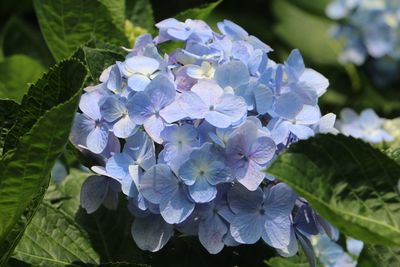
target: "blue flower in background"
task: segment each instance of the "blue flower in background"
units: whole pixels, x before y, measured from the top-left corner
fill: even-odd
[[[333,26],[332,33],[333,37],[340,40],[344,40],[344,47],[339,59],[342,63],[351,62],[357,65],[361,65],[365,63],[369,56],[372,60],[370,66],[374,81],[379,85],[385,86],[394,81],[392,73],[399,70],[400,50],[399,51],[400,37],[399,31],[400,19],[399,15],[400,10],[400,6],[397,1],[385,0],[372,1],[354,0],[335,0],[328,5],[326,11],[327,15],[332,19],[339,20],[338,25]],[[397,61],[397,64],[383,64],[379,62]],[[382,75],[386,77],[382,80]]]
[[[341,111],[340,116],[340,120],[337,121],[336,126],[340,132],[346,135],[361,139],[373,143],[379,143],[384,141],[389,142],[394,140],[393,136],[390,135],[387,131],[383,129],[383,119],[379,118],[377,114],[371,109],[366,109],[362,111],[359,116],[353,109],[346,108]]]

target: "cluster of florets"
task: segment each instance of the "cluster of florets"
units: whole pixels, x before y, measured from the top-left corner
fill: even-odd
[[[204,21],[188,19],[184,22],[168,19],[156,24],[160,34],[153,40],[148,33],[137,38],[134,48],[129,50],[124,62],[117,62],[102,73],[99,84],[87,88],[81,98],[71,136],[72,143],[99,162],[90,169],[96,173],[84,182],[81,193],[81,205],[91,214],[102,204],[110,208],[116,207],[120,190],[128,199],[128,208],[135,217],[132,227],[132,236],[141,249],[155,251],[161,249],[175,232],[198,235],[201,243],[211,253],[218,253],[224,246],[256,243],[260,238],[286,256],[296,254],[298,241],[302,246],[311,247],[308,237],[330,227],[314,211],[287,186],[264,172],[278,154],[298,139],[305,139],[319,132],[332,132],[335,118],[332,113],[322,117],[318,105],[318,99],[328,88],[328,80],[317,72],[305,66],[299,51],[294,50],[284,64],[277,64],[266,56],[271,48],[233,22],[225,20],[217,25],[221,33],[215,33]],[[167,41],[181,46],[168,54],[163,54],[157,45]]]
[[[334,20],[338,20],[338,24],[332,28],[332,35],[337,38],[345,41],[344,46],[344,50],[338,59],[343,63],[349,62],[362,66],[368,57],[372,58],[370,67],[378,74],[375,78],[376,82],[383,85],[388,83],[389,78],[393,79],[400,69],[400,5],[399,1],[387,0],[378,0],[374,1],[362,0],[335,0],[327,6],[327,15]]]
[[[346,108],[341,111],[340,116],[340,120],[337,120],[336,127],[342,134],[356,138],[358,138],[368,142],[373,143],[389,142],[394,140],[394,138],[388,131],[384,129],[384,124],[385,120],[381,118],[376,114],[374,110],[370,109],[366,109],[362,111],[359,116],[353,109]]]

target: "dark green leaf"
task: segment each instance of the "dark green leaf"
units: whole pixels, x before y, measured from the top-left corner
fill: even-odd
[[[0,98],[9,98],[15,100],[19,102],[28,89],[28,83],[33,83],[42,75],[45,70],[41,64],[33,58],[23,55],[14,55],[7,58],[0,62]]]
[[[272,258],[267,261],[266,262],[267,265],[271,267],[308,267],[310,266],[308,262],[305,260],[295,260],[292,258],[298,258],[295,256],[291,258],[275,257]]]
[[[26,229],[24,234],[14,252],[13,257],[21,261],[37,266],[80,266],[83,264],[95,264],[99,263],[99,256],[93,249],[86,233],[74,220],[74,219],[61,210],[57,209],[47,202],[43,202],[40,206],[34,217],[29,225]]]
[[[93,81],[97,82],[103,70],[104,70],[111,65],[115,64],[116,61],[123,61],[124,57],[122,51],[119,53],[106,49],[97,48],[83,47],[83,52],[85,56],[85,61],[90,73],[91,77]]]
[[[79,224],[82,229],[87,233],[94,249],[100,256],[102,263],[122,261],[138,263],[142,262],[141,256],[142,252],[135,245],[130,233],[131,225],[133,218],[127,209],[125,201],[123,201],[117,210],[108,210],[103,207],[92,214],[87,214],[84,210],[80,208],[80,192],[83,181],[91,174],[86,172],[79,171],[73,168],[70,173],[59,187],[60,194],[59,198],[51,199],[51,202],[71,217],[75,218],[75,222]]]
[[[372,267],[381,266],[400,267],[400,248],[391,248],[382,246],[372,245],[366,244],[364,247],[362,252],[358,259],[357,267]]]
[[[397,183],[400,176],[400,166],[384,154],[363,141],[341,135],[319,135],[306,141],[301,141],[293,145],[277,159],[267,171],[289,185],[310,202],[313,207],[328,221],[336,226],[343,233],[371,244],[400,245],[400,195],[397,189]]]
[[[112,20],[119,30],[123,29],[125,21],[125,12],[126,14],[125,7],[125,1],[127,0],[97,0],[101,3],[106,7],[109,12],[111,16]]]
[[[16,54],[23,54],[31,57],[42,63],[42,65],[47,67],[51,65],[54,61],[50,52],[47,47],[45,42],[39,30],[23,20],[22,20],[17,17],[12,17],[7,23],[4,29],[3,34],[3,52],[5,57],[10,56]]]
[[[153,31],[155,22],[154,21],[153,10],[151,4],[149,0],[126,0],[127,8],[127,18],[132,22],[134,26],[138,26],[143,28],[151,32]]]
[[[187,19],[196,19],[205,20],[217,6],[221,3],[222,3],[222,0],[218,0],[218,1],[200,6],[200,7],[189,9],[180,13],[174,17],[177,19],[183,21]]]
[[[327,20],[308,13],[302,10],[285,0],[280,0],[278,1],[273,1],[273,11],[278,20],[274,30],[277,36],[278,36],[289,45],[290,49],[298,48],[305,57],[317,64],[338,65],[337,55],[341,45],[329,36],[331,22]]]
[[[27,132],[46,111],[57,105],[66,101],[73,96],[80,87],[86,75],[86,71],[83,65],[75,60],[70,60],[68,61],[62,62],[56,67],[52,69],[34,84],[30,88],[28,94],[23,97],[20,109],[19,109],[17,122],[11,129],[7,136],[4,151],[14,148],[18,143],[18,139]]]
[[[19,115],[30,116],[29,123],[35,125],[28,127],[22,127],[20,132],[24,135],[18,138],[13,149],[7,151],[0,160],[0,208],[1,212],[0,221],[0,265],[4,264],[20,238],[26,226],[30,221],[42,199],[48,185],[51,169],[57,158],[62,152],[67,141],[70,129],[77,107],[80,95],[80,90],[86,72],[82,64],[75,60],[62,61],[31,88],[21,105]],[[51,95],[55,97],[48,103],[43,103],[44,95]],[[18,117],[17,122],[12,129],[17,126],[22,118]],[[47,91],[40,91],[45,87]],[[59,84],[68,84],[65,87]],[[72,73],[76,76],[68,76]]]
[[[102,41],[120,46],[127,46],[128,42],[123,32],[123,27],[120,28],[115,25],[112,14],[104,4],[97,0],[86,1],[78,0],[34,0],[34,5],[39,21],[40,26],[48,46],[56,59],[60,60],[69,56],[79,47],[91,39],[96,38]]]
[[[7,134],[9,130],[14,124],[17,118],[18,110],[19,106],[18,103],[12,100],[4,99],[0,99],[0,158],[2,155],[4,142]]]

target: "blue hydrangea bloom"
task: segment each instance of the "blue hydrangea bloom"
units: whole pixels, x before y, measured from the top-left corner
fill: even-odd
[[[389,142],[395,139],[387,131],[383,129],[383,120],[371,109],[366,109],[362,111],[359,116],[353,109],[346,108],[341,111],[340,120],[337,121],[336,126],[340,132],[346,135],[361,139],[373,143],[379,143],[384,141]]]
[[[90,169],[95,173],[82,185],[81,204],[90,214],[103,204],[110,208],[116,208],[119,192],[128,199],[128,209],[135,217],[130,232],[139,248],[154,252],[162,249],[175,232],[198,236],[200,243],[212,254],[219,253],[224,247],[251,244],[261,239],[285,256],[295,255],[299,244],[308,251],[311,247],[310,238],[317,232],[310,229],[331,234],[335,231],[307,205],[306,213],[313,214],[313,220],[309,222],[301,215],[306,203],[276,177],[271,177],[264,172],[277,156],[292,143],[319,133],[336,133],[334,126],[336,116],[332,114],[322,115],[318,106],[318,98],[326,92],[329,82],[323,75],[307,67],[299,51],[294,49],[284,63],[277,63],[269,58],[270,47],[235,23],[227,20],[219,23],[217,33],[203,21],[189,19],[183,22],[173,19],[167,19],[155,24],[160,33],[154,38],[148,34],[139,36],[123,61],[118,61],[104,70],[99,78],[99,84],[87,87],[81,99],[70,137],[71,142],[85,155],[97,163]],[[159,48],[159,43],[177,42],[180,46],[167,55]],[[305,252],[312,259],[314,254]]]
[[[344,40],[344,47],[342,52],[339,57],[340,62],[351,62],[357,65],[361,65],[367,62],[372,70],[371,72],[375,82],[379,85],[384,86],[394,81],[392,73],[398,73],[400,66],[400,36],[399,32],[400,19],[399,15],[400,10],[400,6],[397,1],[385,0],[372,1],[344,0],[334,0],[327,6],[326,13],[331,19],[339,21],[332,29],[332,36],[340,40]],[[391,60],[394,64],[388,64]],[[367,61],[368,58],[372,59]]]

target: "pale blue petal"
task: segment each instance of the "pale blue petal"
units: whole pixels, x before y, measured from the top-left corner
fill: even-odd
[[[116,154],[109,159],[106,164],[106,169],[107,173],[114,177],[115,177],[122,180],[122,179],[129,174],[129,165],[135,164],[132,158],[127,155],[123,153],[118,153],[120,154]]]
[[[181,186],[174,190],[172,194],[168,196],[163,196],[160,203],[160,212],[162,216],[167,223],[174,224],[180,223],[187,219],[194,209],[195,205],[194,203],[190,201],[185,191],[182,186]]]
[[[107,83],[107,88],[112,91],[115,92],[117,92],[121,90],[122,86],[122,75],[117,65],[114,65],[111,69]]]
[[[224,20],[223,22],[219,22],[217,25],[219,30],[224,34],[225,34],[235,39],[244,39],[248,37],[248,34],[243,28],[229,20]]]
[[[321,117],[321,113],[319,108],[318,106],[304,105],[300,112],[297,114],[296,119],[296,123],[300,124],[309,125],[317,123]]]
[[[251,149],[251,154],[249,155],[250,159],[258,164],[265,164],[269,162],[274,156],[276,151],[276,146],[274,142],[271,138],[264,136],[260,137],[258,137],[256,142],[252,144]]]
[[[71,131],[70,136],[70,141],[76,146],[80,146],[78,145],[85,146],[86,148],[87,144],[86,143],[87,137],[90,133],[95,127],[95,121],[89,118],[85,115],[81,113],[76,113]]]
[[[211,254],[217,254],[223,249],[224,245],[223,239],[228,231],[228,227],[227,226],[218,215],[214,213],[213,215],[204,220],[200,222],[199,227],[198,236],[199,234],[199,239],[201,243],[207,250]]]
[[[182,96],[181,102],[181,106],[182,108],[188,116],[192,119],[200,119],[204,118],[206,113],[208,112],[209,106],[205,103],[202,100],[198,95],[192,92],[184,92]]]
[[[104,97],[102,93],[98,91],[91,91],[93,92],[88,92],[83,94],[80,99],[79,106],[80,110],[89,117],[94,120],[100,120],[101,118],[101,114],[99,104],[100,102],[103,98]]]
[[[181,102],[180,100],[176,100],[167,106],[163,108],[160,112],[161,117],[168,123],[172,123],[182,119],[188,116],[181,106]]]
[[[303,59],[298,49],[293,49],[295,50],[292,50],[286,62],[287,65],[289,65],[291,70],[293,70],[296,77],[297,78],[302,74],[305,69],[305,67]]]
[[[270,90],[267,86],[260,84],[259,85],[254,87],[253,89],[257,112],[260,114],[264,114],[270,111],[275,97],[271,89]]]
[[[278,249],[277,250],[280,255],[284,257],[291,257],[295,255],[298,251],[298,244],[295,232],[294,232],[293,228],[291,228],[290,237],[290,241],[288,246],[284,248]]]
[[[197,203],[205,203],[209,202],[215,198],[217,194],[217,190],[216,187],[208,183],[208,181],[204,178],[198,178],[193,185],[189,186],[189,190],[191,198]]]
[[[125,67],[126,71],[132,74],[136,74],[137,73],[145,75],[149,75],[153,73],[159,68],[160,64],[158,61],[152,58],[143,56],[134,56],[127,59],[126,59],[125,63]]]
[[[242,212],[243,214],[248,213],[257,212],[263,200],[263,191],[259,188],[255,191],[250,191],[240,184],[236,184],[228,193],[228,202],[230,207],[233,212],[237,214]]]
[[[248,69],[246,65],[240,61],[232,61],[219,66],[215,72],[214,78],[219,85],[223,88],[230,86],[233,88],[236,88],[241,85],[245,83],[249,82],[250,77]]]
[[[224,115],[228,116],[230,120],[232,123],[240,120],[241,119],[246,116],[247,112],[247,105],[245,101],[242,97],[229,94],[224,94],[219,98],[217,103],[215,105],[215,111]],[[225,127],[220,127],[223,128],[227,128]]]
[[[283,183],[279,183],[271,188],[264,189],[265,197],[265,202],[266,214],[267,218],[271,220],[277,217],[288,217],[289,219],[289,214],[292,212],[297,196],[293,190],[287,185]]]
[[[301,140],[305,140],[314,135],[314,131],[309,127],[304,125],[290,124],[289,123],[289,128],[290,132],[294,134],[297,138]]]
[[[279,249],[283,249],[289,246],[291,239],[291,224],[290,220],[289,215],[284,216],[269,216],[265,221],[264,228],[262,232],[262,238],[266,243],[272,247]],[[268,214],[268,209],[265,213]]]
[[[162,75],[158,75],[153,79],[147,87],[145,91],[148,95],[151,103],[155,110],[159,111],[166,106],[170,104],[175,100],[176,90],[174,83],[166,76]]]
[[[259,165],[255,162],[250,160],[243,170],[244,174],[236,177],[238,182],[245,186],[247,189],[252,191],[257,190],[259,186],[262,182],[264,180],[265,176],[264,172],[262,172],[263,167]]]
[[[100,153],[105,149],[108,142],[109,131],[107,127],[103,125],[99,125],[92,130],[87,137],[86,143],[89,150],[93,152],[94,153],[98,154]]]
[[[173,225],[166,223],[161,216],[157,215],[151,215],[144,218],[136,218],[132,224],[131,233],[134,240],[136,244],[140,249],[149,251],[154,252],[158,251],[163,248],[170,238],[173,236],[174,232]]]
[[[137,131],[134,135],[127,139],[124,148],[123,152],[127,154],[132,157],[139,166],[146,170],[156,164],[155,155],[155,147],[153,142],[145,132],[141,131]]]
[[[146,76],[141,74],[134,74],[128,78],[128,82],[127,83],[129,87],[130,88],[135,91],[144,91],[147,86],[149,85],[151,80]]]
[[[118,119],[122,116],[127,113],[127,110],[124,104],[115,96],[106,97],[100,108],[101,113],[104,119],[109,122],[112,122]]]
[[[161,117],[156,117],[158,116],[154,115],[150,117],[149,117],[144,124],[144,128],[147,133],[156,143],[161,144],[163,141],[160,135],[161,135],[161,133],[164,129],[165,128],[165,124],[162,119]]]
[[[294,119],[298,114],[301,110],[303,106],[303,104],[301,100],[297,94],[293,93],[286,93],[277,98],[274,107],[275,105],[275,111],[279,116],[284,118],[287,119]]]
[[[135,133],[138,129],[137,125],[133,122],[129,116],[123,116],[121,119],[116,122],[115,123],[113,126],[113,133],[114,133],[116,137],[123,138],[127,138]]]
[[[108,193],[108,186],[107,177],[94,175],[87,178],[82,185],[80,196],[80,201],[81,205],[89,214],[95,212],[101,205],[106,197]]]
[[[141,125],[151,116],[155,113],[155,111],[150,99],[146,93],[142,92],[137,92],[139,93],[134,94],[132,98],[128,101],[127,106],[129,111],[129,115],[135,123]]]
[[[164,198],[171,198],[175,193],[178,189],[178,180],[171,171],[167,165],[163,164],[157,164],[146,171],[142,177],[139,181],[139,192],[150,202],[154,204],[160,204],[160,201]]]
[[[256,212],[257,213],[243,213],[237,215],[232,221],[230,225],[230,232],[235,241],[244,244],[253,244],[257,242],[260,238],[262,234],[264,227],[263,229],[264,220],[261,214]]]

